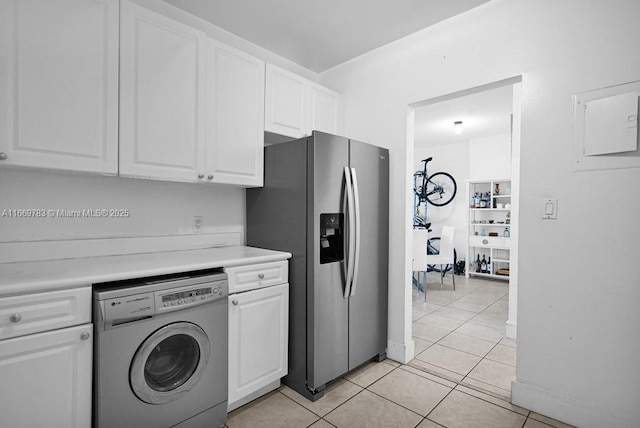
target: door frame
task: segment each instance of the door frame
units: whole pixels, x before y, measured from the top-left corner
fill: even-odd
[[[407,106],[407,139],[405,173],[407,183],[411,183],[414,171],[415,141],[415,111],[422,107],[478,93],[505,86],[513,86],[512,108],[511,183],[511,189],[519,189],[512,195],[511,228],[511,237],[514,238],[510,254],[509,303],[509,314],[506,326],[506,338],[517,339],[517,310],[519,226],[519,220],[520,200],[519,196],[520,182],[521,115],[523,75],[518,75],[509,78],[462,90],[413,103]],[[413,222],[411,215],[407,215],[405,227],[405,252],[407,260],[405,265],[409,271],[405,277],[411,281],[412,276],[410,260]],[[412,329],[411,313],[404,315],[405,323],[405,331],[409,332],[409,340],[406,345],[408,361],[413,359],[415,346],[411,333]],[[405,301],[412,302],[412,285],[410,281],[404,288],[405,292]],[[411,189],[407,193],[407,209],[412,211],[413,196]],[[412,303],[404,307],[412,312]]]

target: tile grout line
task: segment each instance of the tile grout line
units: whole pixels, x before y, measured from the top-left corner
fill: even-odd
[[[512,405],[512,404],[496,394],[490,391],[486,391],[481,389],[474,385],[469,384],[464,382],[467,378],[472,379],[469,375],[482,361],[486,359],[490,361],[500,363],[509,366],[511,365],[498,361],[496,361],[490,358],[487,358],[487,355],[497,347],[506,336],[495,342],[469,335],[458,331],[462,327],[468,323],[481,326],[483,327],[492,328],[492,326],[483,324],[473,323],[473,319],[474,319],[485,312],[491,307],[504,299],[504,295],[491,302],[488,306],[478,312],[473,316],[467,320],[462,324],[439,339],[433,343],[451,349],[464,353],[468,355],[479,356],[462,350],[450,347],[440,343],[444,339],[450,335],[451,333],[456,332],[464,336],[469,337],[476,339],[484,340],[487,342],[494,342],[493,346],[487,351],[473,367],[459,382],[455,380],[446,378],[441,374],[434,371],[433,372],[424,368],[420,367],[413,367],[416,369],[423,371],[432,375],[438,377],[456,384],[456,386],[462,386],[473,390],[478,392],[503,401]],[[468,312],[473,312],[461,308],[451,307],[450,305],[461,299],[461,298],[472,294],[484,288],[484,286],[466,294],[446,305],[442,305],[443,308],[447,308],[465,311]],[[505,408],[496,404],[478,397],[474,397],[491,404],[496,405],[512,412],[520,415],[525,416],[525,421],[522,423],[525,424],[529,417],[530,411],[527,411],[527,415],[522,415],[522,414],[513,410]],[[438,311],[439,309],[420,318],[418,319],[422,319]],[[441,368],[445,370],[450,370],[436,364],[432,364],[436,367]],[[464,393],[466,392],[458,390],[458,392]],[[445,317],[447,315],[439,315]],[[455,372],[451,371],[453,373],[460,374]]]
[[[342,378],[353,384],[362,388],[362,389],[327,413],[325,416],[333,412],[345,404],[350,401],[355,397],[360,394],[365,390],[374,395],[392,403],[421,417],[423,417],[417,413],[412,410],[405,407],[398,403],[397,403],[370,390],[368,388],[387,376],[401,367],[401,365],[396,367],[392,366],[393,368],[388,372],[368,385],[369,386],[363,387],[353,382],[348,379]],[[379,363],[384,363],[383,361]],[[325,421],[329,423],[329,421]],[[321,418],[324,419],[324,417]]]

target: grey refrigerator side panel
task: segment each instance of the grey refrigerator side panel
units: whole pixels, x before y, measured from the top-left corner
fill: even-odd
[[[360,251],[358,276],[355,285],[355,293],[349,300],[349,371],[376,356],[385,354],[387,342],[388,285],[389,199],[389,150],[351,140],[350,145],[350,166],[355,169],[358,183],[360,206]]]
[[[348,371],[348,299],[344,299],[344,263],[339,261],[320,263],[320,215],[328,213],[344,213],[343,205],[344,197],[344,167],[348,165],[348,139],[314,131],[313,138],[309,140],[308,154],[309,168],[309,203],[308,233],[311,238],[308,242],[309,267],[308,272],[307,318],[308,332],[307,346],[308,370],[308,381],[310,389],[323,389],[326,383],[335,379]]]
[[[247,231],[247,245],[271,249],[292,252],[292,257],[289,261],[289,337],[288,374],[284,380],[291,387],[302,393],[306,387],[306,310],[307,288],[306,268],[307,258],[307,186],[306,173],[307,169],[306,138],[265,147],[264,188],[246,189]]]

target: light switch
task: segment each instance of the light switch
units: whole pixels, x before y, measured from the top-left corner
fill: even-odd
[[[552,199],[546,198],[542,200],[542,219],[557,219],[557,199]]]
[[[553,215],[553,203],[548,201],[545,204],[545,214],[548,216]]]

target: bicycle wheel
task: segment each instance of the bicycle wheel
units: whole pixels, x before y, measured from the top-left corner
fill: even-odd
[[[428,177],[425,187],[424,192],[427,201],[434,206],[443,206],[449,204],[455,196],[457,191],[457,185],[454,178],[449,173],[443,172],[437,172]]]
[[[439,249],[440,237],[433,237],[428,239],[427,244],[427,254],[439,254]],[[447,264],[444,268],[444,272],[447,272],[454,268],[455,264],[457,260],[457,253],[454,247],[454,264]],[[440,265],[427,265],[427,271],[441,272]]]

